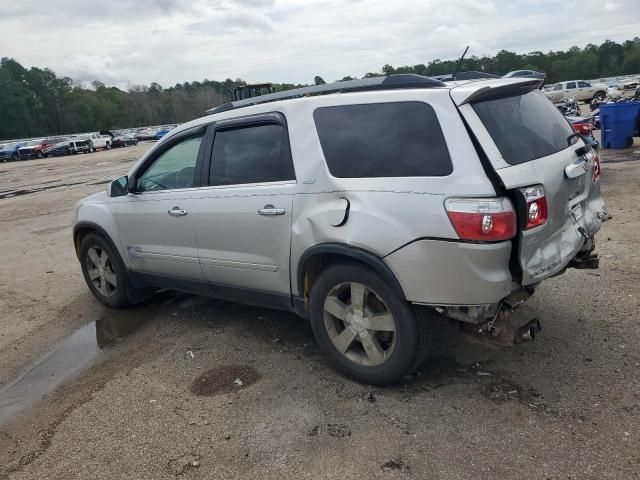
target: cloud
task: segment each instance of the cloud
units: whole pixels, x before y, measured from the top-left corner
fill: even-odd
[[[51,68],[58,73],[86,81],[96,80],[121,86],[154,82],[167,86],[180,82],[208,79],[242,78],[250,81],[311,82],[316,74],[328,80],[378,71],[386,63],[397,66],[459,57],[465,45],[471,45],[469,55],[491,55],[502,49],[520,52],[557,50],[601,42],[608,38],[619,41],[636,37],[640,14],[636,0],[583,0],[577,9],[573,3],[559,0],[516,0],[509,2],[486,0],[393,0],[184,0],[114,0],[98,4],[84,0],[2,0],[0,24],[5,40],[1,55],[13,57],[24,64]]]
[[[215,14],[205,21],[197,22],[186,26],[187,31],[192,33],[216,35],[234,33],[243,30],[257,30],[263,33],[273,31],[275,28],[273,21],[267,16],[249,12],[220,11]]]

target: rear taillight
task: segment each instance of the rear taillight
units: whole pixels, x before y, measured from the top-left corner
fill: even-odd
[[[547,205],[544,188],[541,184],[522,188],[521,187],[520,191],[524,197],[526,204],[526,225],[524,229],[530,229],[545,224],[547,220],[548,214]]]
[[[516,217],[511,202],[505,198],[450,198],[445,201],[445,207],[450,220],[456,232],[461,240],[480,241],[500,241],[514,238],[516,231]]]
[[[593,128],[592,124],[588,123],[581,123],[580,122],[572,124],[572,126],[575,131],[585,135],[591,135],[592,133]]]
[[[593,181],[594,183],[598,182],[601,174],[601,164],[600,160],[599,155],[597,152],[594,157],[594,164]]]

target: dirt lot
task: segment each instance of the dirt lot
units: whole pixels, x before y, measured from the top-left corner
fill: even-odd
[[[637,214],[640,180],[640,151],[604,152],[603,191],[613,218],[599,235],[600,271],[573,271],[544,283],[534,298],[519,312],[519,320],[540,319],[544,330],[536,342],[512,349],[490,350],[466,342],[452,325],[438,326],[435,351],[429,361],[403,385],[390,388],[372,388],[346,380],[334,373],[316,348],[308,325],[290,314],[165,292],[146,304],[122,311],[109,311],[93,300],[84,284],[72,245],[70,225],[75,202],[125,171],[149,144],[88,155],[0,165],[0,456],[0,477],[13,479],[210,478],[404,478],[435,479],[525,478],[546,479],[640,479],[640,225]]]

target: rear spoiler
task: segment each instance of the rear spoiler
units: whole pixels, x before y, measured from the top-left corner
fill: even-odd
[[[524,94],[540,88],[543,82],[543,79],[509,79],[500,79],[467,83],[454,88],[450,90],[451,97],[458,106],[473,102],[477,102],[495,98]]]

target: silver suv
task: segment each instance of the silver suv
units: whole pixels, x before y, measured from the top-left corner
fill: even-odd
[[[293,90],[229,103],[211,110],[208,115],[172,130],[123,177],[112,182],[106,191],[81,200],[75,211],[74,243],[88,287],[101,302],[115,308],[143,300],[160,287],[292,311],[310,320],[318,345],[338,370],[359,381],[376,384],[394,383],[423,362],[429,350],[430,326],[436,319],[453,318],[489,341],[508,344],[532,338],[538,328],[535,323],[516,330],[510,323],[510,312],[532,293],[542,280],[564,272],[568,267],[597,268],[594,235],[608,216],[600,194],[598,157],[539,90],[537,79],[497,79],[448,84],[416,75],[398,75]]]

